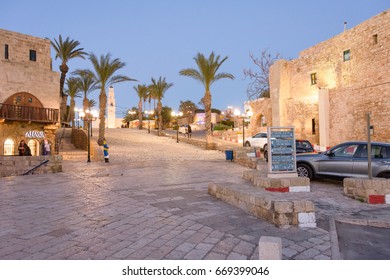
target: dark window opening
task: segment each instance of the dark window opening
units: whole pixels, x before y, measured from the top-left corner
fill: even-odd
[[[30,61],[36,61],[36,51],[34,50],[30,50]]]
[[[372,41],[374,45],[378,43],[378,36],[377,34],[373,35],[372,40]]]
[[[316,127],[315,119],[312,119],[312,134],[316,134],[316,128],[315,125]]]
[[[316,73],[312,73],[311,76],[311,85],[313,85],[317,84],[317,80]]]
[[[350,59],[350,50],[345,50],[343,53],[343,60],[345,61],[349,61]]]
[[[9,59],[9,48],[8,44],[5,44],[5,54],[4,52],[5,56],[5,59]]]

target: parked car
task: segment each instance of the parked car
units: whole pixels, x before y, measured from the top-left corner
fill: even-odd
[[[368,171],[367,142],[346,142],[338,145],[325,152],[308,154],[301,154],[296,156],[297,170],[298,176],[307,177],[311,179],[319,177],[337,178],[354,177],[368,177]],[[376,177],[390,178],[390,143],[373,142],[371,145],[372,175]]]
[[[315,152],[315,150],[313,146],[308,140],[303,140],[297,139],[295,140],[296,146],[296,153],[310,153]],[[264,150],[264,157],[268,162],[268,147],[269,146],[265,145]]]
[[[245,142],[245,146],[248,147],[259,147],[264,150],[264,149],[267,144],[267,133],[265,132],[261,132],[247,138]]]

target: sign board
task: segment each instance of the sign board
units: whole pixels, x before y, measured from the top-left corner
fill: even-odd
[[[45,138],[45,135],[43,131],[28,131],[25,133],[25,137],[28,138],[36,138],[40,139],[41,138]]]
[[[269,145],[268,150],[269,156],[268,169],[268,173],[275,174],[296,173],[296,153],[295,140],[294,127],[268,127],[268,141]]]

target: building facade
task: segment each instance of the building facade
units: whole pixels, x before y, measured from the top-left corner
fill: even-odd
[[[55,133],[59,126],[59,117],[60,97],[59,93],[60,81],[60,73],[52,71],[51,64],[51,56],[50,52],[51,44],[49,39],[44,39],[9,31],[0,29],[0,150],[0,155],[17,155],[20,141],[24,140],[28,143],[33,155],[38,155],[42,154],[42,142],[45,137],[51,144],[54,149],[55,137]]]
[[[253,108],[257,116],[267,114],[267,108],[271,109],[272,116],[268,118],[267,125],[278,126],[295,126],[296,138],[304,138],[320,146],[321,150],[344,141],[353,140],[367,140],[367,114],[369,114],[373,131],[371,140],[390,142],[390,9],[326,41],[320,43],[301,52],[298,58],[293,60],[280,60],[270,67],[270,92],[269,105],[259,111]]]

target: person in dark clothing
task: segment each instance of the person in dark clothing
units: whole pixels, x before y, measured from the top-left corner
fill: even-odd
[[[190,125],[189,124],[187,129],[188,137],[189,138],[191,138],[192,129]]]
[[[31,151],[29,147],[25,142],[26,141],[22,140],[21,139],[20,144],[18,148],[19,152],[19,156],[31,156]]]

